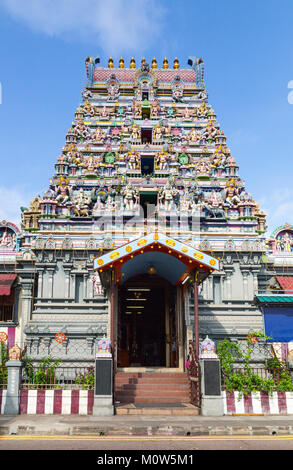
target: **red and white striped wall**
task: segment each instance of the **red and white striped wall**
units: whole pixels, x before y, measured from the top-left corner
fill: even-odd
[[[243,414],[266,415],[289,415],[293,414],[293,392],[275,392],[271,395],[265,392],[255,392],[244,395],[239,399],[240,395],[239,392],[229,393],[223,391],[224,413],[226,415],[239,415]]]
[[[69,415],[71,414],[86,415],[92,414],[94,398],[94,391],[82,390],[21,390],[20,397],[20,414],[56,414]]]
[[[20,414],[57,414],[68,415],[72,414],[87,415],[92,415],[94,399],[94,391],[80,390],[21,390],[20,399]],[[243,415],[247,414],[254,415],[293,415],[293,392],[274,392],[271,396],[264,392],[257,392],[244,395],[239,399],[239,392],[235,392],[231,394],[227,392],[223,392],[224,415]],[[6,399],[6,390],[0,390],[0,414],[4,414],[4,410]]]

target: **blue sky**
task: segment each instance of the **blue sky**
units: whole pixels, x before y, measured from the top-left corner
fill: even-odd
[[[202,57],[205,63],[205,80],[210,102],[227,137],[227,143],[240,167],[240,174],[246,183],[247,189],[268,215],[269,232],[285,222],[293,223],[292,148],[293,100],[290,95],[293,88],[293,31],[291,23],[293,15],[293,0],[212,0],[205,2],[194,0],[82,0],[0,0],[0,75],[2,102],[0,106],[1,171],[0,188],[0,219],[19,223],[20,206],[28,206],[31,199],[46,190],[57,158],[65,141],[65,136],[81,99],[81,91],[85,83],[85,56],[100,55],[102,64],[106,65],[111,55],[117,63],[121,55],[127,64],[134,55],[138,64],[143,56],[149,61],[155,56],[160,65],[167,56],[170,65],[177,56],[181,66],[187,66],[188,56]]]

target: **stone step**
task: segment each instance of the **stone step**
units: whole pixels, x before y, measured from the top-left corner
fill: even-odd
[[[140,396],[127,395],[121,396],[117,394],[115,394],[115,402],[119,404],[145,403],[152,403],[156,404],[161,403],[183,403],[187,404],[191,402],[190,401],[189,396],[183,397],[181,393],[181,395],[176,397],[172,396],[163,396],[159,397],[151,395],[147,396],[138,395]]]
[[[190,386],[187,374],[183,373],[155,373],[147,372],[145,373],[118,373],[115,377],[115,400],[124,403],[137,403],[141,402],[146,403],[190,403]]]
[[[153,384],[157,386],[161,386],[166,385],[166,386],[179,385],[189,385],[189,380],[187,379],[178,379],[176,380],[160,378],[156,379],[149,378],[133,379],[128,379],[128,380],[121,378],[115,378],[115,386],[126,384],[136,385],[137,384],[144,384],[146,385]]]
[[[139,390],[158,391],[162,390],[167,391],[181,391],[188,390],[190,389],[189,384],[182,383],[170,384],[165,384],[143,383],[139,383],[135,384],[131,383],[123,383],[119,384],[116,384],[115,389],[116,391],[127,390]]]
[[[183,372],[172,373],[158,372],[132,372],[134,373],[126,372],[117,372],[115,376],[115,377],[120,378],[120,377],[127,378],[146,378],[144,377],[153,378],[170,378],[174,379],[181,378],[188,378],[187,374]]]
[[[184,403],[180,405],[172,403],[162,403],[156,405],[152,403],[147,404],[145,403],[137,403],[135,404],[116,404],[115,410],[117,415],[147,415],[180,416],[195,416],[199,415],[199,409],[196,407],[188,403]]]

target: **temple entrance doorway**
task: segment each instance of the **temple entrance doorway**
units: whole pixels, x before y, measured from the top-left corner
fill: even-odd
[[[143,368],[178,368],[178,338],[176,312],[176,288],[166,280],[154,274],[145,274],[133,277],[119,288],[118,327],[118,368],[134,367]]]

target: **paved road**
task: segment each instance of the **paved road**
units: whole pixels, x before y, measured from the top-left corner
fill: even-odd
[[[121,437],[69,436],[0,436],[0,451],[5,450],[85,450],[97,451],[91,454],[90,458],[96,460],[100,455],[104,456],[105,454],[100,452],[105,450],[120,451],[117,455],[123,456],[126,450],[139,451],[157,450],[170,452],[178,450],[185,451],[212,450],[293,450],[293,436],[283,435],[276,436],[215,436],[183,437],[172,437],[168,438],[164,437]],[[138,462],[134,462],[135,453],[133,453],[133,464],[141,464],[140,455],[137,456]],[[155,463],[150,460],[149,463]],[[194,463],[190,461],[185,463]]]

